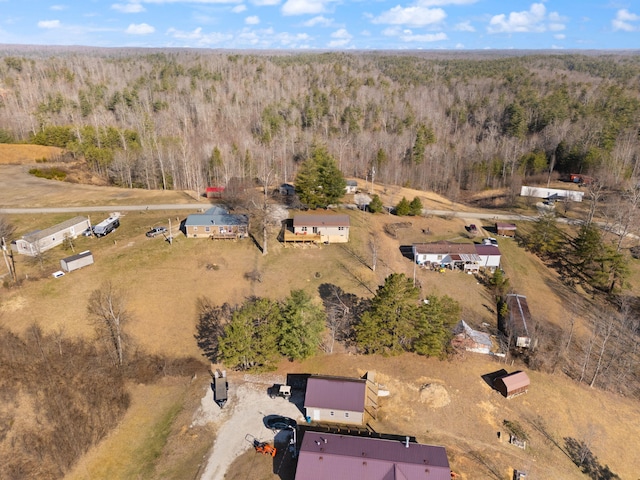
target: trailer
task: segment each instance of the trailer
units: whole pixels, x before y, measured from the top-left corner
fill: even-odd
[[[79,253],[75,255],[61,259],[60,263],[62,270],[66,272],[70,272],[92,264],[94,263],[94,259],[92,253],[88,250]]]
[[[101,237],[107,235],[120,226],[119,216],[111,216],[109,217],[93,227],[93,232],[96,237]]]
[[[226,376],[226,371],[215,370],[217,371],[212,372],[213,382],[211,383],[211,387],[213,391],[213,396],[215,403],[219,405],[220,408],[223,408],[227,401],[228,397],[228,382]]]

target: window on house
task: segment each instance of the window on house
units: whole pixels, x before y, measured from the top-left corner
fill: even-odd
[[[303,227],[302,226],[301,231],[306,232],[307,232],[307,227]]]
[[[208,226],[205,227],[205,232],[209,232],[210,231],[210,227]]]
[[[347,419],[349,416],[349,412],[345,412],[344,415]]]
[[[334,411],[330,411],[330,416],[332,416],[332,418],[335,414],[335,412]]]
[[[346,228],[344,227],[338,227],[339,232],[340,231],[342,231]]]
[[[197,231],[198,229],[197,225],[196,227],[195,225],[193,228],[194,231]]]
[[[439,261],[443,259],[443,255],[438,255],[437,257],[437,261],[438,259]]]

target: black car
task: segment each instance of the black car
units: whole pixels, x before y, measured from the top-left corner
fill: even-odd
[[[155,227],[150,230],[146,232],[146,236],[151,238],[156,236],[157,235],[163,234],[167,232],[167,228],[163,226],[159,226],[161,227]]]
[[[291,418],[282,416],[274,415],[268,415],[264,420],[266,427],[275,430],[280,430],[292,428],[297,428],[297,422]]]

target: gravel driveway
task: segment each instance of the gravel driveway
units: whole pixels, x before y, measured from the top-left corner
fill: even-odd
[[[294,419],[300,423],[304,421],[302,413],[294,403],[281,398],[271,399],[267,393],[267,388],[275,383],[285,383],[283,379],[263,378],[258,378],[246,375],[244,380],[240,383],[232,378],[229,379],[229,400],[222,410],[213,400],[213,395],[209,387],[201,401],[201,405],[194,417],[192,425],[202,425],[213,422],[217,429],[217,435],[203,474],[200,478],[204,480],[223,480],[225,473],[234,460],[245,451],[253,447],[251,442],[254,436],[257,440],[273,443],[275,433],[264,425],[264,417],[275,414],[289,417]]]

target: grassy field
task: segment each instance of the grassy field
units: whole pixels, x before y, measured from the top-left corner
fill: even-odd
[[[417,279],[424,294],[450,295],[462,304],[463,318],[473,325],[496,322],[493,298],[475,276],[449,271],[443,274],[414,268],[412,261],[402,255],[401,246],[414,243],[465,238],[464,221],[460,218],[405,218],[346,211],[352,218],[351,241],[348,245],[284,246],[276,241],[277,230],[271,232],[267,257],[250,240],[232,241],[193,240],[176,233],[173,246],[161,238],[149,239],[143,233],[152,226],[166,225],[171,217],[174,229],[187,213],[176,211],[146,211],[124,215],[119,229],[103,239],[78,237],[74,251],[92,250],[96,264],[56,279],[49,275],[59,268],[59,260],[73,252],[57,248],[47,253],[43,265],[21,256],[17,257],[17,274],[25,280],[19,288],[0,289],[0,323],[20,334],[33,323],[65,335],[93,338],[86,312],[88,296],[108,280],[125,292],[132,319],[126,329],[132,340],[128,347],[174,357],[201,357],[194,340],[198,298],[207,297],[215,303],[239,303],[251,295],[283,298],[293,289],[304,289],[316,297],[322,283],[333,283],[358,296],[370,296],[390,272],[402,272]],[[584,478],[563,452],[564,437],[588,440],[598,459],[624,478],[635,478],[640,465],[637,455],[640,412],[638,402],[575,384],[562,374],[550,375],[529,371],[533,386],[528,395],[505,401],[484,383],[480,376],[503,367],[512,370],[523,366],[502,365],[475,354],[445,362],[408,355],[388,358],[346,355],[319,356],[304,363],[282,363],[279,374],[291,371],[353,375],[375,369],[392,394],[382,405],[375,427],[381,431],[416,435],[419,440],[446,445],[454,469],[466,479],[507,478],[510,468],[524,468],[536,473],[534,478]],[[208,429],[192,430],[187,427],[208,379],[205,371],[198,379],[170,378],[156,385],[131,385],[133,405],[122,422],[104,442],[87,454],[68,478],[194,478],[215,432]],[[553,271],[510,239],[499,239],[505,270],[514,288],[528,298],[533,313],[561,327],[567,318],[566,303],[571,294]],[[89,192],[71,185],[51,201],[56,204],[71,196],[76,204],[124,198],[131,203],[148,201],[147,193],[107,188],[103,197],[96,200],[94,186]],[[504,418],[518,420],[531,436],[531,447],[524,452],[496,439]],[[446,200],[423,192],[375,186],[386,202],[419,195],[428,208],[459,208]],[[10,216],[18,235],[62,221],[72,214]],[[443,385],[451,402],[437,409],[421,401],[421,387],[429,383]],[[240,460],[229,478],[247,478],[247,465],[265,464],[249,454]],[[385,225],[402,221],[411,222],[394,237],[385,233]],[[373,237],[380,247],[376,272],[371,270],[372,255],[368,244]],[[262,282],[245,279],[245,272],[261,271]],[[265,476],[251,478],[275,478],[267,461]],[[634,261],[634,279],[640,271]],[[163,193],[153,193],[163,202]],[[168,198],[180,192],[165,192]]]

